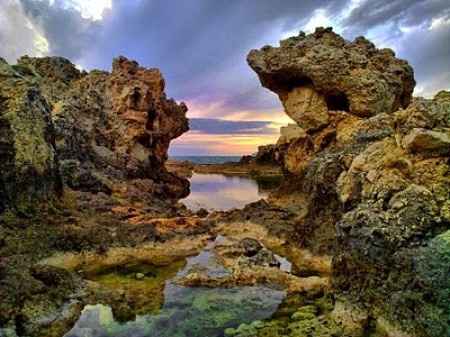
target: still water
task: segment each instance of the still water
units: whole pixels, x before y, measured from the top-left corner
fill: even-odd
[[[116,279],[114,289],[126,279],[128,296],[139,297],[130,293],[131,288],[140,289],[143,282],[154,283],[162,282],[162,287],[152,287],[161,293],[160,297],[156,292],[153,296],[143,295],[146,299],[160,304],[152,308],[143,303],[144,311],[135,308],[138,313],[133,319],[119,321],[114,314],[114,308],[101,304],[86,306],[80,318],[71,331],[67,333],[64,337],[222,337],[226,328],[236,328],[241,324],[263,319],[270,317],[277,309],[285,297],[285,292],[265,286],[251,286],[224,288],[185,287],[177,284],[176,280],[190,272],[201,269],[209,275],[220,277],[231,273],[217,261],[211,249],[217,240],[198,255],[187,259],[184,264],[175,266],[178,270],[175,275],[170,276],[173,271],[155,270],[140,281],[128,277],[126,272],[119,273],[115,271],[95,280],[103,286],[112,286],[111,280]],[[102,279],[109,281],[105,283]]]
[[[243,208],[246,204],[257,201],[261,199],[266,198],[271,190],[278,185],[280,177],[273,177],[255,180],[250,178],[245,177],[227,176],[219,174],[200,174],[194,173],[190,179],[191,187],[191,192],[189,196],[181,201],[189,208],[196,211],[202,208],[209,210],[228,210],[234,208]]]

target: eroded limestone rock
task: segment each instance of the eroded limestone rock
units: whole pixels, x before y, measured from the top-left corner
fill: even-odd
[[[403,144],[405,148],[409,151],[414,153],[421,152],[426,152],[444,155],[450,153],[450,130],[446,130],[443,132],[414,128],[408,135],[403,138]]]
[[[51,117],[54,125],[57,153],[61,161],[61,170],[65,184],[74,189],[89,192],[101,192],[110,193],[127,180],[132,186],[137,180],[149,182],[141,185],[143,195],[158,195],[170,198],[180,198],[188,193],[188,182],[168,172],[164,166],[170,141],[188,130],[187,109],[183,103],[179,104],[165,96],[165,82],[159,70],[140,67],[136,62],[120,57],[114,60],[111,73],[94,70],[89,73],[81,72],[68,60],[56,57],[39,58],[21,57],[17,66],[28,80],[34,82],[41,90],[51,110]]]
[[[290,38],[280,42],[280,47],[265,47],[260,50],[252,50],[248,57],[249,64],[260,77],[262,85],[278,94],[285,105],[292,90],[298,88],[307,88],[312,86],[319,95],[309,93],[306,97],[314,98],[305,101],[316,103],[315,107],[323,107],[323,97],[326,102],[329,110],[344,110],[358,116],[370,116],[383,112],[391,113],[402,107],[406,107],[410,102],[415,83],[412,69],[407,62],[396,58],[394,52],[388,49],[378,49],[369,41],[362,37],[358,38],[351,42],[345,40],[333,32],[331,28],[317,28],[313,34],[305,35],[302,31],[299,36]],[[298,114],[317,109],[297,109]],[[297,115],[289,110],[288,115]]]
[[[277,142],[278,146],[290,143],[293,140],[298,138],[302,138],[306,137],[306,133],[304,129],[295,124],[290,124],[288,125],[280,128],[280,137]]]
[[[335,320],[347,323],[351,335],[364,334],[367,326],[373,325],[377,333],[384,336],[403,336],[438,337],[448,334],[449,326],[448,284],[437,270],[448,270],[448,244],[445,234],[449,231],[450,166],[448,158],[450,151],[450,93],[442,91],[434,99],[411,98],[414,85],[413,71],[406,61],[397,59],[391,50],[379,49],[362,37],[350,43],[328,29],[319,28],[311,35],[304,34],[282,41],[279,48],[265,47],[248,55],[248,62],[260,78],[262,85],[279,95],[286,111],[308,133],[289,142],[281,153],[287,175],[279,191],[270,198],[281,205],[301,210],[298,220],[299,245],[316,253],[325,252],[333,256],[332,283],[339,297],[350,304],[356,298],[363,311],[337,305]]]
[[[329,121],[328,110],[327,104],[324,96],[319,93],[311,86],[308,85],[294,88],[285,95],[283,95],[283,104],[287,115],[297,122],[299,126],[307,131],[313,131],[321,128],[327,125]]]

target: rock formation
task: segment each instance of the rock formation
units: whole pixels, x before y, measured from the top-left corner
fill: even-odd
[[[312,34],[282,40],[278,48],[268,47],[250,52],[248,62],[259,76],[263,85],[278,94],[287,113],[304,130],[283,143],[287,147],[283,155],[283,165],[289,176],[274,199],[286,204],[286,198],[304,214],[297,225],[302,245],[316,252],[326,252],[333,255],[333,282],[338,303],[334,317],[345,326],[349,335],[360,336],[369,331],[385,336],[445,336],[449,334],[450,307],[449,302],[450,242],[448,238],[450,231],[449,205],[450,193],[449,165],[450,143],[450,92],[441,92],[433,99],[411,98],[415,83],[412,70],[406,61],[397,59],[391,50],[379,49],[362,37],[349,43],[329,29],[319,28]],[[351,318],[360,317],[357,324]]]
[[[121,188],[133,188],[143,194],[163,196],[167,198],[180,198],[188,194],[188,182],[168,172],[164,166],[170,141],[188,130],[188,122],[185,116],[187,107],[167,98],[164,92],[165,82],[159,70],[142,68],[135,62],[122,57],[115,59],[111,73],[101,71],[81,72],[67,60],[59,57],[33,58],[25,56],[18,60],[17,65],[11,66],[2,61],[0,78],[1,148],[0,156],[10,169],[1,171],[0,182],[0,209],[21,204],[23,199],[30,201],[35,197],[51,196],[61,189],[61,176],[66,186],[78,191],[112,193]]]
[[[386,49],[379,50],[369,41],[361,37],[349,43],[330,29],[318,28],[314,34],[308,35],[303,34],[281,41],[279,49],[267,46],[258,51],[252,50],[248,57],[249,64],[258,74],[263,85],[279,95],[289,115],[306,129],[314,129],[328,125],[326,110],[343,110],[362,117],[368,117],[383,112],[391,113],[409,104],[415,84],[412,68],[405,61],[397,59],[392,50]]]
[[[58,168],[57,152],[55,146],[55,134],[51,118],[51,108],[39,88],[38,84],[29,77],[25,70],[17,66],[10,66],[5,61],[0,59],[0,158],[2,167],[0,171],[0,213],[7,208],[16,206],[19,211],[25,211],[38,200],[49,201],[61,193],[61,181]]]

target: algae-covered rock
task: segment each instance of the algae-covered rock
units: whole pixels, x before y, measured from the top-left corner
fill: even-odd
[[[56,148],[64,168],[70,168],[76,162],[76,169],[63,169],[64,180],[67,185],[77,190],[110,193],[118,184],[137,179],[149,179],[155,183],[142,191],[142,195],[158,195],[171,198],[179,198],[188,194],[188,182],[168,172],[164,166],[170,141],[188,130],[188,124],[186,116],[187,107],[183,103],[179,104],[165,96],[165,82],[162,75],[158,69],[148,69],[141,67],[134,61],[119,57],[114,60],[111,73],[95,70],[88,73],[78,71],[70,61],[62,58],[34,58],[24,57],[19,60],[19,65],[33,73],[51,107],[51,116],[56,130]]]
[[[41,202],[51,200],[61,193],[61,182],[58,169],[57,153],[55,147],[55,134],[51,120],[51,112],[50,107],[36,83],[31,79],[26,77],[17,69],[3,62],[0,65],[0,157],[2,164],[0,171],[0,212],[7,208],[11,208],[26,213]]]
[[[364,326],[352,329],[359,334],[375,333],[381,336],[408,336],[433,337],[449,335],[448,285],[439,275],[448,272],[442,248],[446,246],[442,236],[450,227],[449,205],[450,195],[450,164],[448,158],[450,151],[450,92],[442,91],[432,99],[412,98],[414,84],[413,71],[406,61],[400,60],[389,49],[378,49],[369,41],[362,37],[348,42],[328,28],[318,28],[313,34],[301,34],[280,42],[280,47],[266,47],[249,52],[248,63],[258,75],[263,86],[278,94],[287,114],[293,118],[306,133],[280,146],[278,150],[285,173],[285,179],[280,188],[271,198],[277,203],[301,210],[296,226],[299,234],[298,244],[316,253],[326,252],[333,257],[332,282],[339,298],[350,305],[334,312],[341,323],[350,322],[346,317],[358,318]]]

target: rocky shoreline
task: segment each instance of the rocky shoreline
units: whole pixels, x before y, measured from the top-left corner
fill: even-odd
[[[64,336],[76,323],[86,305],[108,304],[116,321],[133,321],[137,315],[162,309],[164,284],[189,264],[190,258],[206,253],[213,257],[214,264],[190,269],[176,281],[185,288],[225,289],[230,287],[269,286],[287,294],[272,317],[224,329],[225,336],[264,336],[441,337],[450,335],[450,160],[450,93],[444,91],[429,99],[411,97],[415,84],[412,68],[388,49],[378,49],[363,37],[348,42],[328,28],[319,28],[312,34],[296,36],[280,42],[280,46],[251,51],[248,57],[249,66],[257,73],[263,86],[278,94],[287,114],[297,123],[284,128],[277,144],[261,148],[255,158],[243,158],[242,163],[206,166],[167,161],[170,142],[188,130],[187,107],[166,97],[164,80],[158,69],[146,69],[122,56],[114,60],[111,73],[101,71],[81,72],[63,58],[21,58],[15,66],[0,60],[0,178],[0,336]],[[190,193],[188,178],[192,172],[258,176],[284,176],[278,190],[265,199],[232,211],[195,214],[177,201]],[[217,314],[204,301],[196,307],[202,318]],[[214,316],[220,323],[228,319]]]

